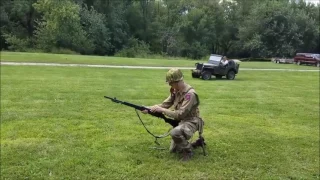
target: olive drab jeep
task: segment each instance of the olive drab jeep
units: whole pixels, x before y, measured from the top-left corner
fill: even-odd
[[[228,63],[224,66],[222,62],[223,56],[215,54],[211,54],[208,63],[195,63],[196,69],[191,70],[192,72],[192,77],[195,78],[202,78],[203,80],[207,80],[211,79],[212,76],[214,76],[218,79],[220,79],[225,76],[228,80],[233,80],[238,73],[239,71],[239,64],[234,60],[228,60]]]

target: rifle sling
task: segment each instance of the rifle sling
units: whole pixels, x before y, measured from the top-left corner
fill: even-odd
[[[140,117],[140,116],[137,110],[135,109],[137,115],[144,128],[145,128],[147,132],[155,138],[155,141],[154,141],[157,145],[161,145],[160,144],[157,140],[160,138],[162,138],[167,137],[170,133],[170,131],[172,128],[169,129],[167,133],[164,134],[159,136],[155,135],[149,131]]]

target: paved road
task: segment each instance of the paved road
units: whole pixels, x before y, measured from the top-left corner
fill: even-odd
[[[1,62],[0,64],[3,65],[25,66],[54,66],[73,67],[90,67],[109,68],[120,68],[139,69],[169,69],[172,67],[162,67],[142,66],[129,66],[109,65],[100,65],[80,64],[69,64],[49,63],[41,63],[13,62]],[[291,69],[265,69],[247,68],[240,68],[240,71],[246,70],[253,71],[292,71],[311,72],[318,72],[320,71],[319,69],[311,70]],[[193,69],[195,68],[187,67],[178,67],[176,68],[183,69]]]

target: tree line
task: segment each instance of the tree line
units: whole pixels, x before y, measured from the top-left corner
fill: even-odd
[[[319,37],[320,32],[319,5],[293,0],[1,0],[0,38],[1,50],[22,51],[63,52],[68,53],[73,52],[82,54],[133,57],[145,57],[153,55],[199,59],[212,53],[225,55],[233,57],[275,57],[292,56],[298,52],[320,52]]]

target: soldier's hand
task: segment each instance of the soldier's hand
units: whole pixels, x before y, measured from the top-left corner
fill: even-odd
[[[141,111],[141,112],[145,114],[148,114],[148,110],[146,109]],[[145,108],[151,109],[151,107],[144,106],[147,107]]]
[[[157,105],[151,107],[151,112],[157,112],[161,113],[164,112],[164,109],[161,107]]]
[[[148,110],[144,110],[140,112],[143,112],[141,113],[148,114]]]

